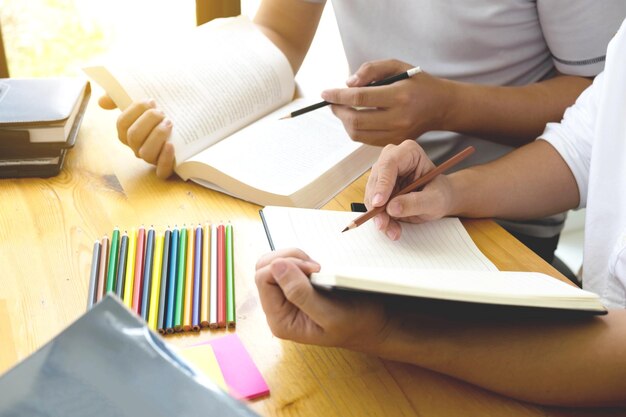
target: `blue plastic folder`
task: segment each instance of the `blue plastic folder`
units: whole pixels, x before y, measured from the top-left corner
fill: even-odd
[[[0,378],[0,417],[14,416],[63,417],[105,416],[134,417],[147,416],[156,417],[187,416],[251,416],[256,415],[242,403],[231,397],[177,356],[156,334],[149,330],[145,323],[132,313],[114,295],[108,295],[105,299],[52,340]]]

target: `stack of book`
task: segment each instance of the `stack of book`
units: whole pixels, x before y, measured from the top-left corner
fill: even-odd
[[[67,150],[73,146],[90,96],[90,85],[86,80],[67,78],[46,78],[42,79],[0,79],[0,177],[50,177],[58,174],[62,168]]]

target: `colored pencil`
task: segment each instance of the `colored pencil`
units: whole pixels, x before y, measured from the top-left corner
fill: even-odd
[[[143,288],[142,278],[143,278],[145,247],[145,229],[141,226],[138,231],[136,246],[135,265],[133,291],[132,309],[135,313],[140,314],[141,302],[141,296]]]
[[[202,248],[203,238],[202,233],[203,231],[200,225],[195,229],[195,241],[193,277],[193,296],[192,319],[192,329],[195,331],[200,331],[200,314],[201,290],[202,260]]]
[[[99,270],[98,277],[98,282],[96,296],[96,302],[99,302],[102,298],[104,294],[105,286],[105,282],[107,274],[107,264],[109,252],[109,240],[107,236],[102,237],[100,256]]]
[[[176,277],[178,255],[179,235],[179,230],[175,228],[172,232],[171,236],[170,247],[169,266],[167,296],[167,309],[165,329],[167,333],[173,333],[174,329],[174,314],[176,299],[175,300],[177,282],[176,281],[177,275]]]
[[[211,237],[210,268],[210,304],[209,323],[209,327],[213,329],[217,328],[217,313],[218,305],[217,284],[218,278],[217,243],[218,245],[217,236],[217,228],[214,224],[211,229]]]
[[[90,273],[90,278],[88,292],[87,309],[91,309],[94,303],[96,297],[97,277],[98,279],[99,262],[101,246],[100,242],[96,240],[94,244],[92,257],[92,261]]]
[[[194,249],[195,243],[193,228],[187,228],[187,247],[186,251],[187,255],[185,273],[184,301],[182,326],[184,331],[190,331],[192,328],[193,293],[194,279],[195,251]]]
[[[124,287],[124,294],[123,299],[124,303],[129,309],[132,308],[132,298],[134,287],[134,270],[136,254],[136,248],[137,232],[133,227],[129,236],[129,244],[126,267],[126,273]]]
[[[164,238],[163,234],[158,233],[155,240],[154,259],[153,266],[152,283],[150,293],[150,298],[148,318],[148,325],[153,330],[157,330],[157,325],[159,309],[159,303],[160,293],[163,251]]]
[[[117,270],[116,287],[115,291],[117,295],[120,299],[123,299],[124,284],[125,284],[126,267],[128,252],[128,236],[126,232],[122,236],[120,246],[118,263]]]
[[[217,287],[218,298],[217,321],[218,327],[226,327],[226,304],[225,259],[225,230],[224,225],[218,225],[217,248],[217,263],[218,261],[217,274],[218,278]]]
[[[161,334],[165,334],[165,324],[167,292],[167,288],[169,265],[169,253],[171,234],[169,227],[165,232],[163,239],[162,256],[161,279],[159,302],[158,308],[157,329]]]
[[[174,317],[174,330],[179,332],[182,331],[182,315],[184,304],[184,292],[186,265],[187,256],[186,252],[187,248],[187,230],[184,226],[179,234],[181,234],[179,246],[178,266],[177,271],[176,293],[176,297]]]
[[[148,320],[150,301],[150,293],[152,280],[154,256],[155,234],[155,230],[151,227],[148,231],[147,236],[145,253],[142,283],[142,289],[140,307],[141,316],[144,321]]]
[[[210,265],[210,244],[209,246],[211,229],[208,223],[205,226],[203,233],[202,258],[202,278],[201,287],[200,320],[200,326],[204,328],[209,326],[209,317],[210,305],[209,301],[210,297],[209,275]]]
[[[233,242],[233,230],[232,225],[228,224],[225,231],[225,265],[226,273],[225,271],[226,279],[226,321],[228,327],[235,327],[236,323],[235,306],[234,265],[234,255],[233,251],[234,247]]]
[[[117,271],[119,243],[119,230],[116,226],[113,231],[111,239],[110,247],[110,251],[108,261],[107,273],[106,288],[106,293],[113,292],[115,287],[115,280],[117,275]]]

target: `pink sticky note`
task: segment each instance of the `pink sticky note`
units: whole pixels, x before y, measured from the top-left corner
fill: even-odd
[[[211,345],[220,367],[225,381],[229,388],[230,393],[237,398],[254,399],[269,394],[269,388],[255,364],[239,338],[236,334],[231,334],[226,336],[211,340],[205,343]]]

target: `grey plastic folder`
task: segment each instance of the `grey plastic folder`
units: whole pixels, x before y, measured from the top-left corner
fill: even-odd
[[[243,404],[229,396],[209,381],[197,374],[171,351],[158,336],[151,332],[139,318],[125,308],[117,299],[109,295],[97,305],[46,345],[5,374],[0,380],[0,416],[75,417],[98,416],[160,417],[183,416],[251,416],[256,415]]]

